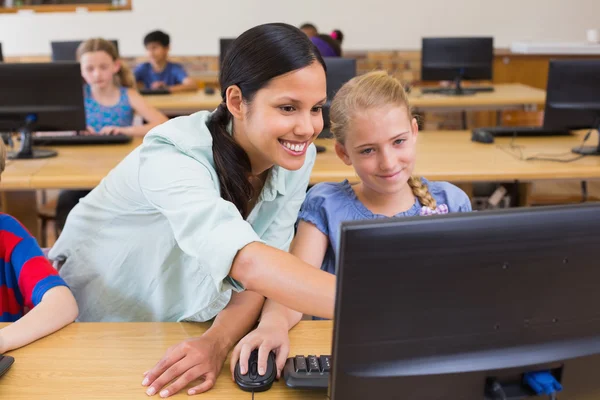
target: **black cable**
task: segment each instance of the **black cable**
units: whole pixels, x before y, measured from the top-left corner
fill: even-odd
[[[518,150],[519,154],[517,155],[510,151],[504,148],[504,146],[498,145],[496,146],[508,154],[521,161],[545,161],[567,163],[573,162],[585,157],[587,155],[581,155],[573,157],[569,159],[564,159],[556,158],[563,156],[572,154],[571,152],[565,153],[552,154],[538,153],[532,156],[528,157],[524,157],[522,150],[525,146],[513,144],[516,138],[516,134],[514,134],[509,145],[508,145],[511,150]],[[581,143],[579,147],[581,149],[587,141],[591,135],[593,129],[590,129],[585,136]]]
[[[254,400],[254,391],[252,391],[252,400]]]

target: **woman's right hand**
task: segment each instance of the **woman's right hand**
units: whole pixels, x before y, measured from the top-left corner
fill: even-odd
[[[240,365],[240,373],[245,374],[248,370],[248,360],[252,351],[257,348],[259,349],[258,362],[258,369],[259,375],[264,375],[266,371],[269,352],[274,351],[276,358],[277,378],[279,379],[289,353],[289,343],[288,326],[287,321],[262,321],[257,328],[246,335],[235,347],[231,355],[230,368],[233,379],[235,367],[239,359]]]

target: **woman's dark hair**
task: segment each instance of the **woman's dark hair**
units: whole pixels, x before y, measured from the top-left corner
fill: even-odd
[[[249,180],[251,173],[250,159],[242,147],[237,144],[226,128],[233,118],[226,105],[226,89],[233,85],[239,86],[244,102],[250,103],[258,91],[269,83],[272,78],[309,66],[314,62],[319,62],[325,70],[325,64],[319,52],[306,35],[296,27],[281,23],[271,23],[257,26],[248,30],[239,36],[230,46],[222,63],[219,78],[223,102],[219,106],[207,123],[213,139],[213,157],[220,184],[221,197],[235,205],[245,219],[248,213],[248,204],[255,192]]]

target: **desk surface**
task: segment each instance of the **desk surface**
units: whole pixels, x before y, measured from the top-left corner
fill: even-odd
[[[473,95],[461,96],[452,96],[437,94],[422,94],[420,88],[414,88],[409,95],[409,102],[412,107],[418,109],[492,109],[521,108],[528,105],[541,105],[545,103],[546,91],[521,84],[495,84],[493,92],[489,92],[477,93]]]
[[[526,105],[540,105],[545,103],[545,91],[535,88],[520,84],[496,84],[494,92],[484,93],[479,93],[469,96],[451,96],[435,94],[423,95],[419,88],[414,88],[408,96],[412,107],[420,109],[501,109],[509,107],[522,107]],[[202,89],[196,92],[181,93],[170,95],[150,95],[144,97],[148,102],[168,115],[187,114],[202,110],[213,110],[222,102],[218,91],[211,95],[206,95]]]
[[[522,161],[517,158],[518,150],[509,150],[510,138],[497,138],[496,143],[492,145],[470,142],[470,131],[424,131],[419,134],[419,145],[416,173],[432,180],[445,180],[455,182],[498,181],[515,180],[528,181],[552,179],[585,179],[600,178],[600,156],[591,156],[569,163],[542,161]],[[20,160],[8,162],[0,184],[0,189],[10,190],[88,188],[94,187],[130,152],[141,143],[139,138],[126,145],[68,146],[54,148],[60,153],[58,157],[28,161]],[[359,181],[353,169],[342,163],[334,153],[332,140],[317,140],[327,147],[327,152],[319,154],[311,176],[311,183],[349,179],[353,182]],[[514,143],[522,147],[524,156],[538,154],[566,154],[566,158],[570,158],[569,151],[580,144],[583,133],[565,137],[519,138]],[[588,144],[597,143],[597,139],[593,135]]]
[[[143,372],[152,367],[164,354],[167,348],[188,338],[201,335],[209,325],[196,323],[75,323],[54,334],[21,349],[8,353],[15,358],[15,362],[9,371],[0,378],[0,397],[13,400],[46,399],[148,399],[141,384]],[[303,321],[290,332],[291,348],[290,355],[301,354],[331,354],[332,321]],[[240,390],[231,379],[228,359],[214,388],[198,399],[251,399],[251,394]],[[255,399],[325,399],[326,391],[300,391],[287,388],[282,380],[275,383],[269,391],[255,395]],[[190,398],[185,391],[172,398]]]

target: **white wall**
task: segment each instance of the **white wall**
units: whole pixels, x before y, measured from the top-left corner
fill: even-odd
[[[122,54],[128,56],[143,55],[142,38],[148,31],[160,28],[172,34],[172,53],[176,55],[218,55],[218,38],[234,36],[259,23],[281,21],[296,25],[310,20],[324,33],[337,27],[346,34],[344,46],[346,50],[385,49],[419,49],[421,36],[490,35],[495,37],[496,47],[509,47],[513,41],[553,41],[580,42],[585,40],[585,29],[600,28],[600,0],[422,0],[418,1],[398,0],[304,0],[298,1],[270,0],[133,0],[134,11],[128,12],[41,14],[0,14],[0,36],[5,56],[50,54],[49,40],[67,40],[99,36],[118,39]]]

